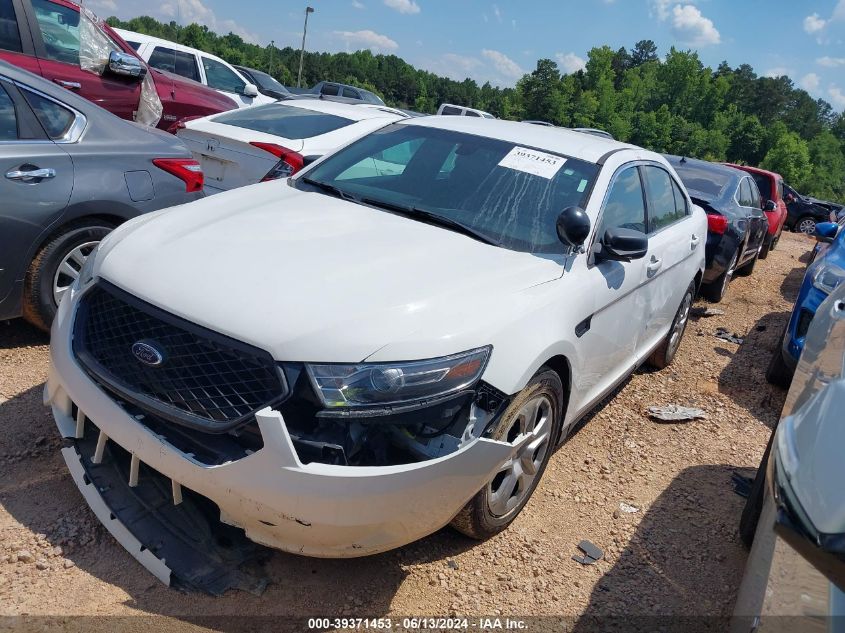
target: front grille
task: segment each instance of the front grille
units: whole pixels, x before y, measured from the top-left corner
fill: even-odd
[[[249,421],[258,410],[281,402],[288,391],[281,372],[268,353],[184,320],[142,301],[106,282],[102,281],[80,300],[74,327],[73,351],[76,357],[94,379],[121,398],[164,419],[208,432],[226,432]],[[160,354],[155,359],[157,366],[142,362],[132,349],[139,343],[151,344]]]

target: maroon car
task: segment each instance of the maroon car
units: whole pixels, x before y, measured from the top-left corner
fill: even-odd
[[[181,119],[192,116],[204,116],[236,108],[237,104],[231,99],[196,82],[149,67],[107,24],[69,0],[0,0],[0,58],[43,77],[79,94],[118,116],[168,129]]]

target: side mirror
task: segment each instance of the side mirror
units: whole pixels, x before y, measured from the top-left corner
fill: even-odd
[[[611,228],[606,231],[601,243],[602,249],[599,255],[600,259],[627,262],[645,257],[648,251],[648,236],[639,231],[622,228]]]
[[[817,223],[815,227],[814,236],[819,242],[832,242],[839,230],[839,224],[832,222],[823,222],[821,223]]]
[[[132,55],[125,53],[116,51],[112,51],[109,56],[108,68],[111,73],[117,75],[141,79],[146,75],[147,70],[140,60]]]
[[[771,200],[767,200],[764,205],[763,207],[763,211],[768,212],[772,212],[777,210],[777,206],[775,202]]]
[[[259,93],[257,86],[251,83],[246,83],[243,89],[243,95],[247,97],[257,97]]]
[[[572,206],[563,210],[556,221],[556,228],[559,239],[566,245],[578,248],[584,244],[590,233],[590,221],[584,210],[579,207]]]

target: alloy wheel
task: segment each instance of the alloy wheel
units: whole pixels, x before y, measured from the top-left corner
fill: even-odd
[[[807,235],[811,235],[815,232],[816,222],[811,218],[806,218],[801,220],[798,226],[798,230],[802,233]]]
[[[58,266],[53,281],[53,299],[56,305],[59,305],[61,299],[71,286],[77,280],[87,258],[100,242],[98,241],[92,241],[81,244],[66,254]]]
[[[513,419],[503,436],[508,442],[521,441],[521,446],[515,455],[503,465],[501,469],[488,485],[487,496],[488,508],[494,516],[501,517],[506,515],[521,504],[532,491],[534,482],[550,447],[552,420],[554,409],[550,399],[546,395],[540,394],[526,402]]]
[[[685,331],[689,318],[693,299],[692,294],[688,292],[685,296],[673,326],[669,342],[668,350],[668,355],[672,355],[676,352]]]

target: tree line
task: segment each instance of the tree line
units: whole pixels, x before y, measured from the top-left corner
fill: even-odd
[[[796,87],[788,77],[760,77],[747,63],[734,68],[724,61],[715,70],[704,65],[695,51],[672,49],[661,59],[654,41],[642,40],[631,48],[595,47],[589,53],[585,69],[572,73],[562,73],[554,60],[540,59],[532,72],[523,76],[513,88],[502,88],[468,79],[457,81],[415,68],[395,55],[374,54],[367,50],[350,53],[305,52],[303,67],[303,86],[326,80],[358,85],[377,93],[390,105],[432,114],[441,103],[453,103],[485,110],[502,119],[540,120],[567,127],[592,127],[607,130],[618,139],[657,151],[710,160],[756,165],[781,173],[787,182],[803,193],[845,203],[845,113],[836,112],[827,101],[812,98],[805,90]],[[294,85],[299,65],[300,50],[250,44],[236,34],[217,35],[204,26],[165,24],[145,15],[125,22],[113,17],[108,19],[110,25],[182,43],[217,55],[230,62],[266,71],[285,85]]]

